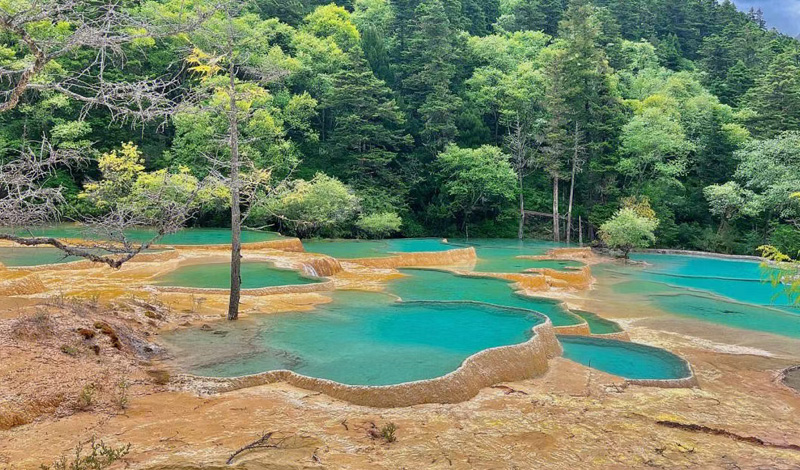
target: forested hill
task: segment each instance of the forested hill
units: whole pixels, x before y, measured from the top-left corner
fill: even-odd
[[[339,4],[310,0],[256,0],[249,2],[205,0],[123,1],[132,17],[149,19],[155,25],[167,18],[194,18],[201,26],[171,35],[150,35],[144,26],[140,38],[123,44],[101,65],[89,44],[56,56],[39,71],[16,105],[1,114],[0,143],[7,161],[22,147],[45,138],[56,146],[90,148],[96,163],[61,171],[56,183],[70,187],[70,210],[93,212],[79,195],[85,182],[102,176],[95,160],[131,141],[139,148],[147,170],[188,171],[201,178],[210,173],[210,155],[225,156],[226,115],[217,104],[225,80],[234,79],[244,114],[240,121],[242,154],[274,177],[306,179],[322,189],[336,186],[319,172],[345,183],[356,196],[346,214],[334,213],[305,234],[336,236],[392,233],[401,218],[400,235],[515,237],[519,234],[577,240],[579,217],[584,240],[621,207],[650,205],[660,221],[656,234],[660,246],[746,253],[767,242],[796,254],[800,241],[793,224],[800,206],[792,194],[800,190],[800,42],[767,28],[758,14],[739,12],[729,0],[392,0],[341,0]],[[102,103],[78,98],[102,65],[103,79],[118,84],[146,78],[171,77],[170,99],[181,104],[169,118],[141,123]],[[52,46],[80,25],[46,19],[15,30],[11,20],[29,0],[2,1],[0,66],[19,70],[37,59],[26,37],[49,37]],[[252,213],[250,226],[290,220],[290,202]],[[195,224],[224,224],[228,217],[222,208],[204,207]],[[249,72],[255,66],[274,71],[268,78]],[[311,202],[325,206],[326,194]],[[528,214],[520,228],[522,208]]]

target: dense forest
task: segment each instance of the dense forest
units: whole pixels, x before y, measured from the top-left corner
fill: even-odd
[[[68,48],[76,25],[62,19],[22,18],[33,1],[5,0],[2,5],[0,49],[5,104],[0,115],[0,159],[11,162],[22,150],[42,143],[87,154],[83,165],[62,168],[46,184],[66,187],[65,216],[102,212],[102,198],[93,198],[109,173],[135,178],[155,174],[190,175],[198,180],[216,172],[231,150],[230,125],[237,126],[237,152],[248,161],[246,182],[287,189],[245,210],[249,227],[271,226],[304,236],[401,236],[542,237],[568,241],[596,239],[598,228],[624,206],[640,212],[652,209],[658,246],[752,254],[759,245],[771,244],[788,253],[800,252],[800,235],[793,222],[800,210],[795,194],[800,188],[800,42],[767,27],[758,12],[742,13],[728,0],[342,0],[340,4],[311,0],[214,1],[210,0],[123,1],[126,39],[99,53],[88,40]],[[193,217],[191,224],[222,226],[231,223],[227,208],[208,199]],[[104,14],[90,2],[78,2],[58,17],[86,21]],[[170,112],[131,113],[155,103],[148,91],[169,96]],[[122,89],[128,100],[124,107],[107,97]],[[157,35],[179,19],[191,26]]]

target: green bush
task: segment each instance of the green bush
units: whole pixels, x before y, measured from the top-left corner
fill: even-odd
[[[390,212],[385,212],[367,215],[362,215],[356,223],[356,227],[364,233],[369,238],[374,238],[381,239],[395,233],[399,232],[402,224],[402,219],[396,213]]]
[[[318,172],[311,181],[297,180],[290,190],[278,197],[267,202],[264,209],[278,220],[280,225],[302,238],[307,238],[320,234],[330,234],[333,230],[351,222],[359,207],[359,200],[349,187],[337,179]]]
[[[644,248],[652,245],[656,240],[654,233],[659,223],[657,219],[650,217],[639,215],[635,209],[627,207],[620,210],[609,220],[600,227],[600,237],[608,247],[622,251],[624,257],[628,258],[630,251],[635,248]]]

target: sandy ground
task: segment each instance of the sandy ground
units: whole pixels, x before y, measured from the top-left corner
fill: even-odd
[[[41,293],[0,297],[0,469],[32,469],[72,452],[76,445],[95,436],[112,445],[131,444],[130,453],[113,468],[154,469],[234,468],[251,469],[485,469],[582,468],[800,469],[800,395],[782,383],[779,371],[800,362],[800,341],[766,334],[743,335],[741,331],[668,315],[644,305],[618,304],[603,295],[603,286],[554,294],[575,306],[621,322],[633,340],[665,348],[690,360],[701,386],[696,389],[663,389],[627,386],[621,380],[557,357],[545,377],[487,388],[471,401],[453,405],[425,405],[396,409],[378,409],[356,406],[283,384],[273,384],[207,397],[169,389],[168,372],[155,359],[159,333],[182,325],[211,323],[220,319],[225,299],[208,296],[197,309],[197,298],[182,294],[132,297],[119,294],[119,282],[139,286],[149,268],[142,263],[113,275],[72,271],[37,273],[51,289]],[[328,299],[320,293],[246,299],[243,311],[248,315],[288,309],[307,310]],[[379,288],[380,281],[397,275],[390,270],[352,268],[336,276],[338,286]],[[230,466],[225,463],[232,453],[267,432],[273,432],[269,447],[241,453]],[[93,285],[98,295],[81,301],[52,294],[67,285],[74,293]],[[388,423],[395,423],[397,441],[389,443],[373,433]],[[78,329],[92,330],[93,338],[85,339]]]

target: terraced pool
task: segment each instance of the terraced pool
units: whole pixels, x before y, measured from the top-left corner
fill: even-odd
[[[155,281],[155,285],[168,286],[225,289],[230,289],[230,265],[226,263],[210,263],[184,266],[159,277]],[[291,285],[309,284],[320,282],[319,279],[304,276],[296,271],[276,268],[273,264],[266,262],[243,262],[241,270],[242,274],[242,288],[247,289]]]
[[[160,239],[158,243],[164,245],[206,245],[231,244],[231,236],[230,229],[220,228],[186,228],[176,233],[167,235]],[[86,227],[74,224],[64,224],[55,226],[38,228],[20,233],[22,235],[30,235],[56,238],[85,239],[99,239],[103,238]],[[242,243],[249,243],[280,239],[281,235],[275,232],[269,232],[246,230],[242,232]],[[145,229],[132,229],[125,232],[129,239],[138,242],[147,241],[153,237],[155,232]]]
[[[427,252],[437,252],[446,251],[462,247],[448,244],[439,239],[431,239],[426,238],[422,239],[361,240],[325,240],[315,239],[302,241],[307,252],[323,254],[342,259],[373,258],[388,257],[398,253]]]
[[[218,325],[216,331],[185,330],[164,336],[182,367],[197,374],[212,376],[230,377],[284,369],[310,376],[352,385],[387,385],[439,377],[455,370],[468,357],[484,349],[523,342],[530,337],[532,328],[544,319],[533,312],[469,303],[396,302],[390,295],[361,292],[335,292],[332,303],[319,306],[311,313],[303,314],[292,313],[261,316],[247,322]]]
[[[646,380],[662,380],[686,378],[691,376],[691,370],[685,360],[665,350],[635,343],[589,337],[560,336],[559,340],[564,350],[564,357],[598,370],[629,379]]]
[[[603,266],[594,268],[595,275],[618,281],[610,287],[615,295],[627,297],[634,301],[649,303],[668,313],[747,330],[758,331],[796,338],[800,338],[800,311],[792,300],[781,294],[781,288],[777,288],[764,281],[768,274],[758,261],[734,260],[675,255],[636,254],[633,259],[649,263],[645,266]]]
[[[66,263],[79,260],[82,258],[70,256],[65,256],[64,252],[55,248],[50,248],[38,247],[34,248],[22,247],[0,247],[0,263],[9,267],[20,267]]]

